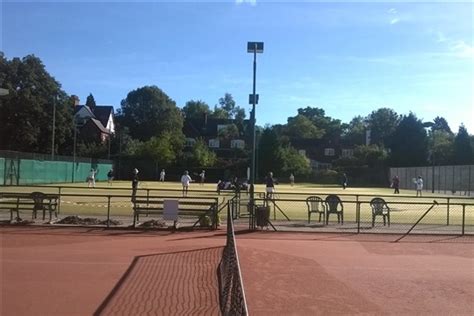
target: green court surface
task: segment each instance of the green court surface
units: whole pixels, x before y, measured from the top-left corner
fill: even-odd
[[[271,220],[286,220],[286,216],[292,220],[307,220],[308,216],[306,198],[311,195],[316,195],[324,199],[328,194],[335,194],[339,195],[344,205],[344,222],[356,222],[356,204],[360,201],[360,219],[364,222],[371,222],[371,210],[369,202],[373,197],[380,196],[386,200],[391,210],[391,222],[401,224],[412,223],[422,215],[432,204],[435,199],[440,205],[435,206],[425,218],[424,222],[432,224],[444,224],[461,225],[464,216],[465,226],[474,226],[474,199],[470,197],[438,194],[423,191],[423,197],[416,197],[415,190],[401,190],[401,194],[395,195],[392,188],[354,188],[350,187],[344,190],[338,186],[329,185],[297,184],[293,187],[288,184],[277,185],[274,198],[269,204],[271,208]],[[87,183],[69,183],[57,185],[35,186],[5,186],[0,188],[0,192],[20,192],[24,193],[36,191],[61,195],[59,210],[61,217],[68,215],[95,216],[107,216],[108,211],[111,218],[118,216],[132,216],[133,208],[131,201],[131,181],[115,181],[111,184],[104,182],[96,182],[96,188],[88,188]],[[166,197],[172,199],[182,197],[181,186],[180,182],[154,182],[148,181],[139,183],[138,195],[144,198],[149,197]],[[221,214],[225,217],[227,201],[234,197],[234,193],[225,191],[218,195],[216,191],[216,184],[210,183],[202,185],[192,182],[188,194],[188,198],[197,197],[218,198]],[[261,205],[265,202],[263,199],[264,185],[258,183],[255,190],[256,203]],[[245,214],[249,196],[245,191],[241,193],[241,212]],[[317,221],[317,214],[312,214],[312,223]],[[336,215],[331,215],[330,221],[336,220]]]

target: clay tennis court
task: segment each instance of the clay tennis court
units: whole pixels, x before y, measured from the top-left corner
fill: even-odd
[[[225,230],[184,232],[113,230],[90,228],[67,228],[30,226],[22,227],[5,227],[1,228],[1,302],[1,315],[219,315],[218,285],[216,270],[225,241]],[[471,315],[474,311],[474,238],[450,236],[409,236],[397,243],[393,243],[400,235],[356,235],[348,234],[249,232],[242,231],[236,236],[249,314],[254,315],[374,314],[405,314]]]

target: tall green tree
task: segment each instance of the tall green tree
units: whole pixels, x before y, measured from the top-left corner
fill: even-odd
[[[96,106],[96,103],[93,95],[91,94],[93,93],[90,93],[86,100],[86,104],[85,105],[90,108],[93,112]]]
[[[300,114],[294,117],[288,118],[287,131],[288,136],[292,138],[305,139],[320,139],[324,134],[324,130],[318,129],[313,123],[310,119],[303,115]]]
[[[195,101],[196,100],[191,100],[187,102],[186,103],[182,110],[186,118],[197,119],[202,119],[206,114],[210,114],[211,112],[208,104],[203,101],[199,100]]]
[[[410,114],[402,118],[391,137],[389,142],[391,150],[391,161],[393,166],[420,166],[427,163],[428,149],[428,138],[422,122],[416,116],[416,115],[410,112]]]
[[[275,131],[270,127],[266,127],[262,132],[259,140],[258,147],[258,170],[261,177],[270,171],[274,171],[276,172],[280,170],[282,165],[280,160],[280,156],[281,144]]]
[[[356,116],[347,124],[343,124],[343,139],[348,143],[354,145],[365,145],[366,125],[365,119],[361,116]]]
[[[438,116],[433,120],[434,123],[432,127],[433,132],[434,130],[443,131],[452,135],[453,133],[450,128],[445,118]]]
[[[127,97],[121,103],[121,108],[118,112],[117,118],[121,126],[129,128],[130,137],[140,140],[145,141],[155,136],[159,136],[165,132],[174,133],[182,137],[183,118],[181,112],[177,107],[175,102],[159,88],[155,86],[144,86],[128,93]]]
[[[444,165],[453,164],[454,150],[454,135],[443,129],[436,129],[431,131],[430,136],[430,142],[432,145],[432,153],[430,163],[434,163],[438,165]]]
[[[0,63],[2,87],[9,90],[9,94],[2,97],[0,104],[0,149],[45,153],[51,153],[53,112],[55,107],[55,153],[70,154],[72,149],[66,145],[71,141],[73,128],[72,113],[72,107],[67,105],[69,98],[65,92],[61,90],[61,86],[47,71],[41,60],[32,54],[21,58],[14,58],[9,60],[0,52]]]
[[[366,119],[368,127],[371,132],[371,143],[373,144],[382,145],[386,147],[391,136],[395,131],[400,121],[400,117],[394,110],[387,108],[379,108],[368,115],[367,119]]]
[[[181,153],[184,142],[182,138],[178,137],[173,133],[167,131],[160,134],[162,135],[152,137],[148,140],[144,142],[140,142],[138,147],[135,153],[136,156],[150,158],[155,162],[155,165],[168,166],[176,162]]]
[[[459,165],[464,164],[469,164],[474,162],[473,155],[473,150],[470,141],[470,137],[465,126],[461,124],[457,133],[454,140],[454,162]]]
[[[302,115],[306,117],[311,120],[315,127],[323,132],[322,138],[327,140],[331,140],[339,139],[342,133],[342,125],[340,119],[334,119],[331,117],[326,115],[324,110],[320,108],[307,107],[298,109],[298,115]]]
[[[204,140],[198,139],[192,148],[191,155],[189,163],[194,167],[199,167],[201,168],[214,166],[217,160],[217,157],[215,153],[209,149]]]
[[[220,98],[218,102],[220,104],[214,107],[214,112],[212,113],[212,117],[222,119],[236,119],[241,124],[245,117],[245,110],[237,105],[234,99],[230,93],[225,93],[224,97]]]
[[[285,146],[280,148],[278,155],[281,162],[281,170],[273,170],[277,173],[280,172],[285,175],[292,173],[296,176],[308,176],[311,172],[310,161],[305,157],[299,153],[296,149],[291,146]]]

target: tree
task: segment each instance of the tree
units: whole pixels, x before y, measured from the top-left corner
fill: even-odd
[[[270,127],[266,127],[261,134],[261,136],[258,145],[258,170],[260,175],[264,175],[270,171],[278,172],[281,168],[280,154],[281,144],[278,139],[276,132]]]
[[[121,103],[121,108],[118,112],[117,118],[121,126],[128,128],[132,137],[133,138],[145,141],[154,136],[159,136],[165,132],[175,133],[182,136],[183,118],[181,112],[176,106],[175,102],[165,94],[162,90],[155,86],[146,86],[129,92],[126,98]]]
[[[217,160],[216,154],[209,149],[203,139],[198,139],[194,145],[191,154],[191,159],[190,163],[195,167],[201,167],[201,168],[214,166]]]
[[[443,129],[436,129],[432,130],[430,134],[432,146],[432,151],[433,151],[430,162],[439,165],[447,165],[453,163],[454,151],[454,135],[451,133]]]
[[[191,100],[187,102],[186,103],[182,110],[186,118],[200,119],[204,117],[204,115],[209,114],[211,112],[208,104],[200,100],[196,101],[195,100]]]
[[[298,109],[298,114],[307,117],[313,123],[315,127],[323,132],[322,138],[326,140],[331,140],[339,139],[342,133],[342,128],[341,121],[330,117],[325,115],[324,109],[318,108],[307,107]]]
[[[473,156],[473,152],[470,141],[470,137],[464,125],[461,124],[457,133],[454,140],[454,162],[459,165],[472,163],[474,161]]]
[[[239,130],[235,124],[228,124],[228,125],[222,128],[218,131],[218,136],[225,140],[231,140],[237,138],[239,135]]]
[[[288,119],[287,132],[288,136],[294,138],[307,139],[320,138],[324,135],[324,130],[318,129],[313,123],[310,119],[303,115],[300,114],[296,116]]]
[[[230,117],[228,112],[221,108],[219,108],[216,106],[215,105],[214,110],[211,116],[214,118],[219,119],[229,119]]]
[[[306,176],[311,173],[311,169],[309,160],[298,152],[296,149],[290,146],[280,147],[279,154],[279,159],[282,165],[280,170],[275,170],[275,172],[282,172],[288,176],[291,172],[296,176]]]
[[[427,136],[422,122],[411,112],[408,116],[404,116],[395,130],[389,142],[391,150],[391,161],[394,166],[420,166],[426,164],[428,154],[427,145]]]
[[[185,140],[173,133],[169,132],[164,132],[159,136],[155,136],[151,137],[148,141],[142,143],[137,153],[139,156],[152,158],[156,165],[167,166],[175,162],[180,154]]]
[[[366,125],[365,119],[361,116],[356,116],[347,124],[343,125],[344,132],[343,133],[343,138],[347,143],[355,145],[365,145]]]
[[[86,100],[86,104],[85,105],[93,112],[96,106],[96,103],[94,98],[92,94],[90,93]]]
[[[371,143],[373,144],[384,145],[386,148],[390,137],[395,131],[400,121],[400,117],[394,110],[387,108],[380,108],[369,114],[366,120],[367,122],[368,128],[371,132]]]
[[[372,144],[370,145],[364,145],[356,146],[354,152],[354,156],[356,159],[369,167],[379,167],[384,166],[387,159],[388,155],[385,149],[381,146],[376,145]]]
[[[443,131],[453,135],[453,133],[450,128],[445,118],[438,116],[433,120],[434,123],[432,127],[433,132],[434,130]]]
[[[222,119],[235,119],[241,123],[242,123],[245,117],[245,109],[241,108],[242,107],[237,106],[235,101],[230,93],[225,93],[224,97],[219,99],[219,107],[216,105],[214,108],[214,112],[211,117]]]
[[[69,97],[61,90],[61,86],[46,70],[41,60],[33,55],[29,55],[22,58],[14,58],[8,61],[1,52],[0,63],[2,86],[10,91],[9,95],[2,97],[0,104],[0,149],[45,153],[51,153],[53,108],[56,107],[55,116],[55,152],[65,153],[66,147],[67,143],[71,142],[73,129],[72,118],[72,107],[68,106]]]

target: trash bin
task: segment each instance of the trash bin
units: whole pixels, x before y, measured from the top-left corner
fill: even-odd
[[[260,227],[264,227],[268,226],[270,213],[270,207],[268,206],[257,206],[256,209],[256,218],[257,226]]]

